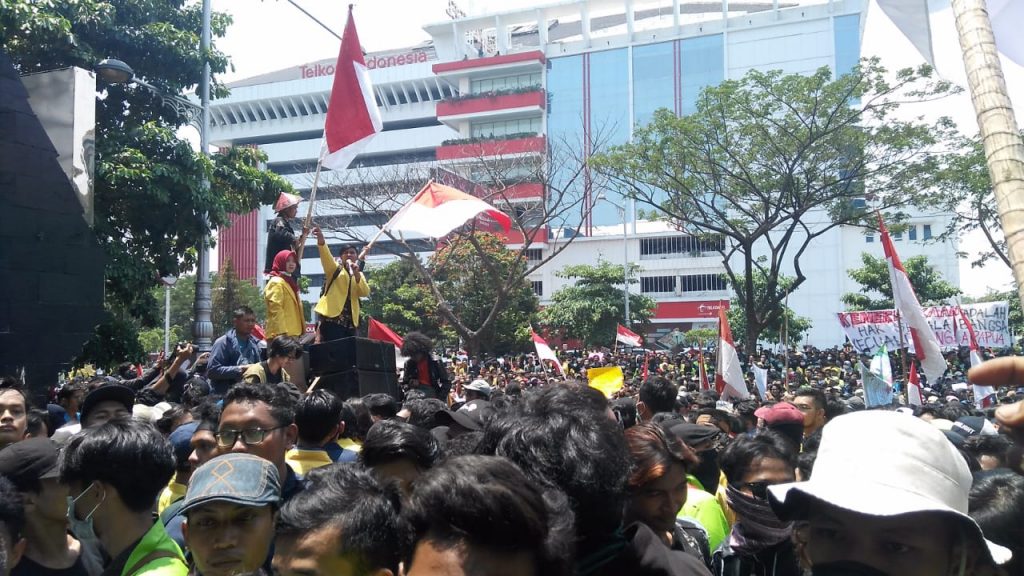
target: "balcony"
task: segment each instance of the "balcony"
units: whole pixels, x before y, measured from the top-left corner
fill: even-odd
[[[439,76],[453,76],[466,75],[484,69],[490,71],[497,68],[513,70],[520,68],[542,68],[546,63],[546,59],[542,50],[531,51],[476,58],[467,58],[463,60],[433,64],[432,71]]]
[[[517,116],[542,114],[546,104],[546,94],[544,90],[538,87],[531,87],[527,89],[520,89],[510,92],[471,94],[454,99],[443,100],[436,105],[436,114],[439,121],[445,123],[472,118],[494,118],[504,116]]]
[[[521,135],[514,135],[510,138],[466,139],[445,141],[437,150],[437,160],[454,160],[536,153],[544,153],[546,149],[546,137],[537,135]]]

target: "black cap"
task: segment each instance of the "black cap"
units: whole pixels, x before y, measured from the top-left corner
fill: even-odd
[[[96,408],[99,403],[106,401],[116,401],[124,405],[129,412],[132,411],[135,398],[135,392],[130,388],[126,386],[118,384],[107,384],[99,387],[89,392],[85,397],[82,403],[80,411],[80,419],[83,423],[87,421],[89,413]]]
[[[31,438],[9,445],[4,449],[0,451],[0,474],[11,480],[14,484],[20,488],[42,479],[56,478],[59,476],[58,463],[59,447],[48,438]]]
[[[718,427],[694,424],[684,422],[672,425],[668,427],[667,431],[675,435],[685,443],[691,447],[715,438],[722,432]]]
[[[454,423],[468,430],[475,431],[482,431],[486,422],[494,412],[489,401],[481,400],[474,400],[467,403],[455,412],[440,412],[436,415],[435,420],[439,425],[444,425]]]

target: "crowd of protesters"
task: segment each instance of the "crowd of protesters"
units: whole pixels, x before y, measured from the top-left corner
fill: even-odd
[[[484,359],[432,352],[429,338],[408,334],[401,399],[381,393],[349,398],[289,378],[288,367],[302,349],[291,337],[275,338],[261,355],[245,310],[208,355],[197,355],[187,343],[143,372],[125,364],[113,375],[68,381],[43,403],[11,377],[0,381],[0,576],[15,575],[425,575],[880,575],[1024,575],[1024,484],[1020,443],[1024,438],[1024,406],[1015,402],[1016,386],[1024,386],[1024,357],[996,358],[970,371],[974,383],[1000,386],[999,406],[981,411],[963,391],[964,358],[951,354],[951,377],[927,385],[925,406],[911,408],[902,403],[868,409],[860,395],[859,356],[847,348],[792,350],[788,358],[760,349],[746,359],[770,371],[767,397],[733,402],[701,386],[701,357],[713,381],[713,351],[650,352],[637,350],[566,354],[561,369],[526,355]],[[586,370],[609,365],[622,367],[625,385],[610,398],[586,383]]]

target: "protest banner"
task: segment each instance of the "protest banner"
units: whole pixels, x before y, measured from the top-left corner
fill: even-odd
[[[890,350],[906,347],[910,352],[914,352],[908,328],[904,322],[903,327],[904,335],[900,338],[896,311],[891,309],[859,312],[841,312],[837,314],[839,322],[852,345],[859,352],[872,355],[883,346]],[[1013,344],[1008,325],[1008,302],[1002,301],[962,305],[963,311],[973,324],[978,346],[986,348],[1005,348]],[[970,336],[957,311],[957,306],[924,307],[924,314],[943,349],[951,349],[969,345]]]

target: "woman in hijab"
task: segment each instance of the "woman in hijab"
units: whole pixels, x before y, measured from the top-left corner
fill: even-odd
[[[297,338],[303,335],[305,325],[303,308],[299,295],[298,284],[292,275],[297,267],[298,259],[294,251],[281,249],[274,257],[269,279],[263,291],[267,310],[267,324],[265,330],[268,342],[277,336],[285,335]]]

